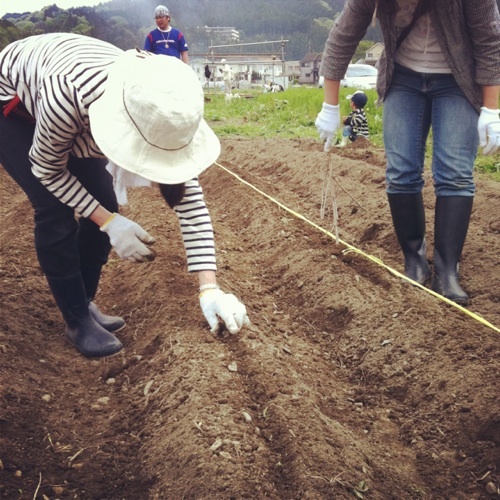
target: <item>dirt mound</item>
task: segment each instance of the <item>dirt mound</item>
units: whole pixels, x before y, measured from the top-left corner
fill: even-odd
[[[500,186],[478,177],[478,191],[461,267],[462,283],[472,297],[471,316],[406,283],[377,263],[376,259],[401,272],[402,258],[392,229],[384,189],[384,154],[379,149],[350,147],[334,151],[331,157],[341,240],[375,258],[371,260],[339,244],[320,227],[333,233],[332,212],[320,219],[322,188],[329,160],[317,142],[310,140],[225,139],[221,159],[201,177],[215,228],[221,288],[237,294],[247,306],[252,325],[238,335],[211,336],[197,303],[197,277],[188,275],[177,221],[153,189],[137,189],[130,193],[130,205],[123,211],[157,237],[155,262],[139,266],[113,258],[105,268],[97,303],[107,312],[124,316],[129,326],[118,334],[126,347],[123,353],[106,361],[89,361],[78,354],[63,337],[64,326],[39,269],[32,243],[32,211],[24,196],[1,169],[0,289],[0,496],[4,498],[167,499],[250,498],[291,499],[355,498],[378,499],[491,499],[500,483],[499,332],[479,321],[479,316],[500,327],[499,239]],[[429,253],[431,257],[434,197],[429,176],[425,193]]]

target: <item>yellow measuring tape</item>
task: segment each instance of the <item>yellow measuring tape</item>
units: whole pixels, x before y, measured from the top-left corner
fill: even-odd
[[[244,184],[248,186],[297,218],[302,220],[313,227],[327,235],[331,238],[343,244],[346,248],[342,253],[356,253],[384,268],[396,276],[405,280],[458,310],[491,329],[500,333],[500,329],[478,315],[470,311],[456,303],[412,280],[396,270],[387,265],[380,259],[368,254],[339,238],[338,241],[334,234],[311,221],[299,213],[292,210],[266,193],[262,191],[227,168],[215,161],[215,165],[228,173]]]

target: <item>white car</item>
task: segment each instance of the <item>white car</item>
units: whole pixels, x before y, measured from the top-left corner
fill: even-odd
[[[341,81],[341,86],[365,90],[370,89],[375,89],[377,80],[378,70],[373,66],[365,64],[350,64],[344,77]],[[319,76],[318,87],[321,88],[324,86],[324,76]]]
[[[350,64],[344,77],[341,81],[341,86],[365,90],[370,89],[375,89],[377,80],[378,70],[373,66],[365,64]]]

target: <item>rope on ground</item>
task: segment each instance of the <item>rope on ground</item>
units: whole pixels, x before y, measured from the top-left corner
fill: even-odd
[[[489,322],[487,320],[428,288],[410,279],[403,274],[387,265],[380,259],[364,252],[350,244],[337,237],[329,231],[311,221],[301,214],[289,208],[277,200],[242,178],[227,168],[215,161],[215,165],[234,177],[240,182],[251,188],[297,218],[303,221],[340,243],[346,247],[342,252],[343,254],[355,253],[373,262],[379,266],[387,270],[396,276],[421,289],[427,293],[455,308],[487,327],[500,334],[500,329]]]

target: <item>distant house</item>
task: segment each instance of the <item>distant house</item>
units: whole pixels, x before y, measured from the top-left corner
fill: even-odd
[[[358,62],[375,66],[375,65],[379,59],[384,49],[384,44],[380,43],[376,43],[365,52],[365,56],[364,60]]]
[[[322,56],[322,53],[308,53],[300,62],[300,69],[299,84],[317,84],[319,77],[319,73]]]
[[[285,64],[285,74],[291,82],[298,81],[301,75],[301,61],[286,61]]]

